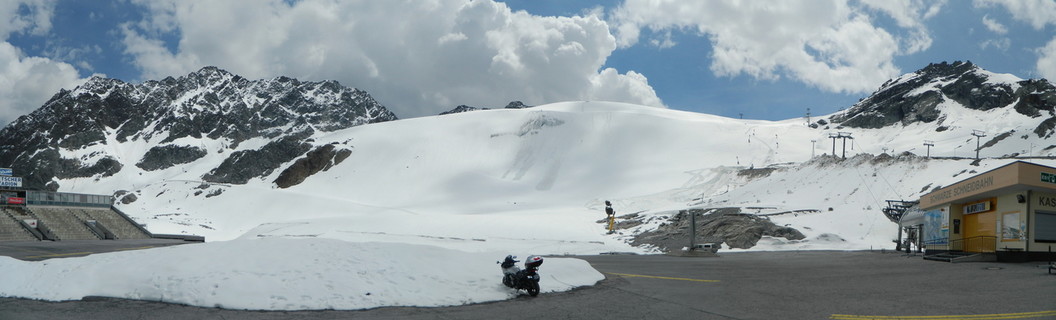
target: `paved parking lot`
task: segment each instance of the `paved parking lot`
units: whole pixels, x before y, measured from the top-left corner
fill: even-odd
[[[85,256],[90,254],[117,251],[145,249],[175,245],[192,244],[198,242],[190,242],[182,240],[166,239],[132,239],[130,240],[81,240],[47,241],[5,242],[0,242],[0,256],[7,256],[26,261],[37,261],[49,259],[71,257]]]
[[[154,302],[89,297],[82,301],[50,302],[0,298],[0,318],[65,319],[71,318],[146,319],[446,319],[859,319],[1056,319],[1056,275],[1048,275],[1041,262],[1019,263],[949,263],[928,261],[891,252],[816,252],[795,252],[725,253],[716,258],[693,258],[662,256],[607,255],[582,257],[608,277],[597,285],[562,293],[544,293],[534,298],[525,296],[507,301],[452,307],[430,308],[397,307],[355,311],[258,312],[191,307]],[[540,272],[547,281],[545,264]]]

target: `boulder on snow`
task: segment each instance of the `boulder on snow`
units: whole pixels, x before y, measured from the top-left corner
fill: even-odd
[[[135,193],[125,190],[119,190],[114,193],[113,198],[118,200],[122,204],[130,204],[138,200],[138,198]]]
[[[321,171],[325,171],[340,163],[351,155],[351,150],[345,149],[337,150],[333,144],[328,144],[317,148],[309,152],[283,171],[274,182],[279,188],[287,188],[299,184],[309,177]]]

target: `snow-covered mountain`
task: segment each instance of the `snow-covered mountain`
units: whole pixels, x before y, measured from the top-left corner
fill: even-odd
[[[948,106],[962,108],[983,111],[1010,109],[1022,115],[1045,120],[1041,126],[1035,128],[1034,132],[1041,137],[1051,137],[1056,114],[1056,88],[1045,79],[1023,80],[1013,75],[992,73],[969,62],[947,63],[931,64],[921,70],[887,81],[872,95],[862,100],[847,111],[834,116],[829,119],[845,127],[868,128],[880,128],[897,124],[908,125],[916,122],[933,123],[937,132],[946,130],[958,120],[950,118]],[[823,126],[828,123],[821,121],[817,124]]]
[[[185,170],[187,166],[210,167],[198,179],[219,183],[245,183],[248,179],[263,176],[280,169],[279,165],[306,154],[313,149],[306,139],[319,132],[330,132],[363,124],[395,120],[395,116],[363,91],[345,87],[334,81],[304,82],[285,77],[252,81],[214,67],[207,67],[186,76],[136,84],[96,77],[71,91],[62,90],[32,114],[20,117],[0,132],[0,162],[24,176],[26,187],[60,190],[62,180],[76,178],[107,178],[122,173]]]
[[[778,121],[746,120],[609,102],[565,102],[533,107],[484,110],[394,121],[395,117],[365,93],[330,82],[310,83],[287,78],[251,81],[211,67],[184,77],[135,85],[99,78],[70,92],[62,91],[41,109],[4,128],[5,149],[0,150],[0,165],[12,165],[18,173],[33,172],[38,182],[63,191],[97,193],[119,192],[119,206],[155,232],[201,234],[214,241],[247,237],[304,236],[437,245],[460,250],[495,248],[497,243],[513,248],[544,248],[546,253],[579,253],[652,250],[634,238],[678,217],[678,211],[691,208],[736,207],[747,213],[804,212],[767,218],[798,231],[803,237],[783,238],[763,233],[753,249],[857,249],[889,246],[897,229],[879,213],[886,199],[913,200],[926,192],[1012,160],[1007,157],[1051,157],[1050,131],[1036,132],[1053,121],[1053,88],[1046,80],[1021,80],[961,62],[936,64],[885,83],[877,92],[845,111],[821,118]],[[622,234],[604,235],[600,223],[603,200],[611,200],[624,218]],[[978,130],[986,133],[980,153],[985,159],[972,166]]]
[[[565,291],[604,279],[584,261],[551,255],[676,250],[688,244],[684,212],[704,212],[700,241],[721,242],[725,250],[848,250],[892,248],[897,229],[880,211],[888,199],[913,200],[930,191],[1021,158],[1056,167],[1051,140],[1055,91],[1046,80],[1025,80],[986,71],[967,63],[942,63],[892,80],[848,110],[817,119],[747,120],[610,102],[563,102],[527,108],[480,110],[398,121],[364,93],[329,82],[307,84],[289,78],[249,81],[211,67],[181,78],[134,85],[101,78],[57,96],[41,109],[0,130],[0,166],[15,168],[17,174],[31,173],[33,183],[69,192],[118,193],[118,207],[155,232],[203,234],[210,243],[32,262],[0,257],[1,279],[0,296],[55,300],[105,296],[191,304],[196,306],[274,310],[357,309],[390,306],[437,306],[509,299],[517,294],[500,285],[496,261],[506,255],[548,254],[542,292]],[[604,200],[611,200],[620,217],[616,234],[604,233]]]

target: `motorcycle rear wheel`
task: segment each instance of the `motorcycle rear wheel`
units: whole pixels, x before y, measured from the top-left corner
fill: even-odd
[[[538,295],[540,290],[539,284],[537,282],[531,281],[528,286],[527,291],[530,296],[534,297]]]

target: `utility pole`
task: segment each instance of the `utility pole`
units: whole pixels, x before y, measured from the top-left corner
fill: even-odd
[[[817,140],[813,139],[810,141],[812,142],[812,146],[811,151],[812,151],[812,155],[811,159],[813,159],[815,156],[815,144]]]
[[[696,214],[691,210],[686,210],[686,212],[690,217],[690,246],[689,248],[691,251],[695,249],[696,225],[696,218],[695,220]]]
[[[837,138],[839,138],[839,136],[837,134],[833,133],[829,133],[829,138],[833,139],[832,146],[832,155],[835,156],[835,143]]]
[[[923,145],[927,147],[927,158],[930,158],[930,147],[933,147],[934,145],[934,141],[926,140],[925,140]]]
[[[976,159],[977,160],[979,160],[980,142],[980,138],[982,137],[986,137],[985,132],[978,130],[973,130],[972,135],[976,137],[977,138]]]
[[[843,139],[843,151],[842,158],[846,160],[846,140],[848,139],[852,139],[853,141],[853,138],[850,133],[846,132],[838,132],[837,138],[839,138]]]

